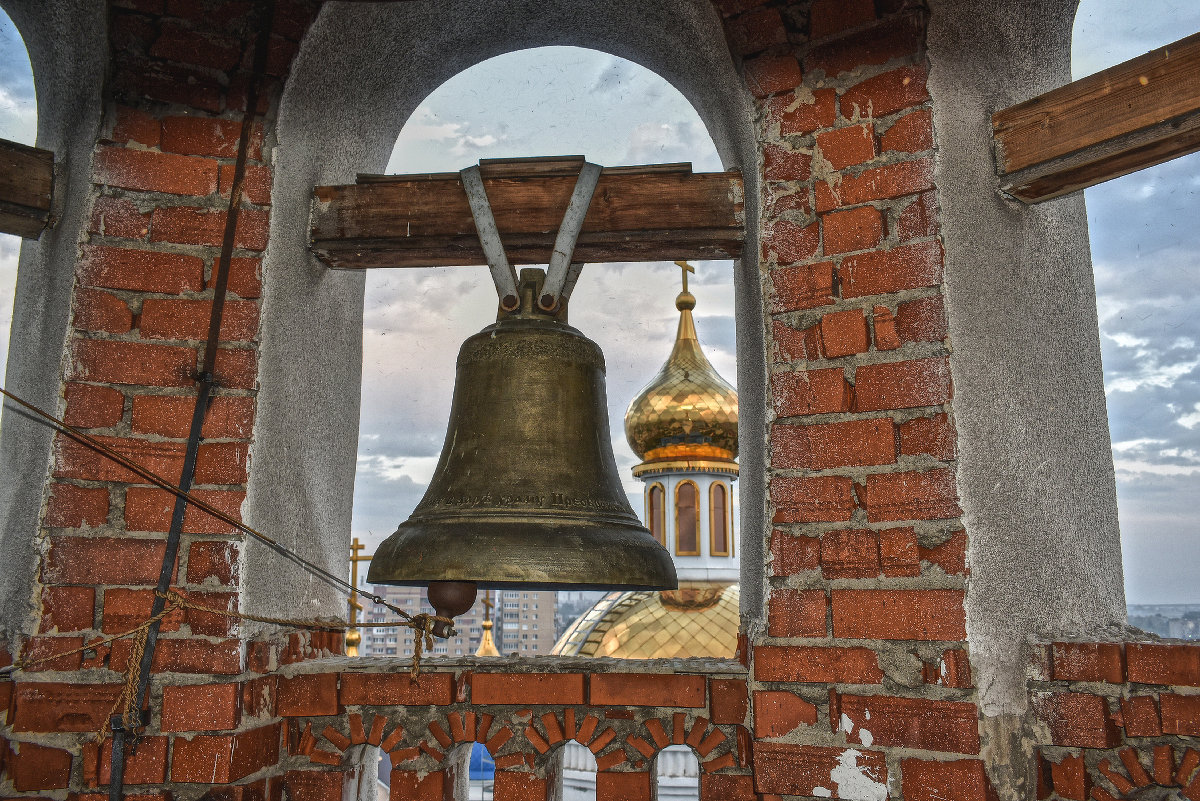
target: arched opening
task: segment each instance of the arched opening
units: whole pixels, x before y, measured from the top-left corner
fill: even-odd
[[[654,759],[655,797],[656,801],[693,801],[699,797],[700,762],[690,746],[683,745],[671,745],[661,750]]]
[[[0,8],[0,138],[28,145],[35,144],[37,130],[37,108],[32,67],[23,39],[12,20]],[[17,275],[17,264],[22,240],[14,235],[0,234],[0,384],[4,379],[8,359]]]
[[[1200,576],[1194,554],[1200,523],[1194,501],[1200,474],[1200,325],[1190,312],[1200,297],[1197,262],[1200,257],[1200,233],[1193,222],[1200,211],[1200,154],[1192,154],[1088,188],[1085,193],[1100,326],[1105,388],[1116,480],[1129,623],[1164,636],[1200,638]],[[1200,28],[1200,6],[1175,0],[1152,0],[1117,11],[1098,0],[1083,0],[1075,18],[1072,75],[1077,79],[1162,46]]]
[[[553,801],[596,801],[597,795],[596,785],[598,768],[595,756],[589,748],[571,739],[558,749],[555,755],[556,765]]]
[[[675,495],[676,518],[675,523],[675,554],[681,556],[694,556],[700,554],[700,514],[699,491],[694,481],[682,481],[676,486]]]
[[[454,172],[482,159],[580,153],[603,165],[690,162],[696,172],[721,171],[721,161],[701,119],[686,98],[666,80],[634,62],[598,51],[576,47],[544,47],[507,53],[476,64],[444,82],[417,106],[400,132],[386,168],[390,174]],[[460,342],[495,320],[496,295],[485,266],[423,270],[375,270],[366,274],[363,346],[363,387],[352,534],[368,544],[369,553],[405,519],[424,493],[442,448]],[[680,288],[679,267],[668,263],[586,264],[572,300],[569,322],[600,346],[605,355],[610,441],[631,506],[641,513],[643,486],[629,471],[638,460],[627,444],[622,420],[631,399],[654,375],[670,351],[679,316],[673,301]],[[555,592],[498,591],[494,637],[501,654],[548,654],[575,616],[557,615]],[[697,325],[709,358],[723,375],[736,376],[732,266],[727,262],[698,262],[688,287],[698,300]],[[694,482],[682,489],[690,497],[687,520],[678,523],[662,487],[643,520],[665,546],[668,527],[687,527],[685,555],[699,555],[705,500]],[[480,640],[476,629],[464,643],[448,643],[447,656],[475,654]],[[413,589],[379,587],[375,591],[407,599]],[[478,619],[483,609],[477,605],[467,616]],[[369,639],[363,655],[374,655]]]
[[[661,482],[654,482],[647,491],[646,512],[646,523],[652,535],[662,545],[666,546],[665,519],[665,491]]]

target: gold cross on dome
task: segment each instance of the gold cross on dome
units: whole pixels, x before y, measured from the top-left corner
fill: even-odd
[[[685,261],[675,261],[674,263],[682,269],[682,291],[686,293],[688,290],[688,272],[694,273],[696,269]]]
[[[490,611],[495,605],[490,598],[490,591],[486,591],[482,603],[484,610],[485,621],[490,619]]]

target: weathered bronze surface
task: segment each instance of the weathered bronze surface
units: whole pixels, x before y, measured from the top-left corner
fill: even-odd
[[[474,581],[485,587],[670,589],[678,585],[672,560],[636,517],[622,488],[610,442],[601,349],[565,322],[565,308],[552,315],[535,310],[541,270],[522,270],[522,307],[467,340],[460,350],[449,425],[443,451],[428,490],[412,514],[378,549],[367,577],[372,583],[420,585],[433,581]]]

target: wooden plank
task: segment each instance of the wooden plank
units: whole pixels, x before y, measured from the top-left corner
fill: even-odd
[[[53,187],[53,152],[0,139],[0,232],[36,239],[49,222]]]
[[[632,172],[618,169],[602,173],[576,247],[575,258],[587,262],[640,261],[691,258],[738,258],[744,241],[743,180],[738,172],[694,174],[673,164],[666,172],[655,168]],[[394,180],[315,189],[311,250],[330,266],[341,269],[467,265],[484,263],[467,198],[457,175],[432,180],[429,176],[397,176]],[[483,179],[510,262],[517,264],[548,263],[554,240],[577,176],[552,174]]]
[[[1197,150],[1195,132],[1200,114],[1200,33],[993,114],[992,122],[1003,189],[1027,202],[1042,201]]]

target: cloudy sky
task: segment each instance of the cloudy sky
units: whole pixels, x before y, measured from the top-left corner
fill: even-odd
[[[1200,484],[1200,320],[1188,312],[1200,299],[1200,156],[1194,155],[1087,190],[1109,408],[1117,471],[1128,597],[1131,603],[1200,603],[1200,528],[1195,507]],[[545,48],[491,59],[449,80],[420,106],[403,130],[387,169],[396,173],[458,170],[482,158],[580,153],[603,165],[691,160],[697,171],[721,169],[714,148],[696,114],[678,92],[653,74],[613,56],[571,48]],[[364,337],[364,389],[353,533],[374,544],[390,533],[418,501],[440,450],[452,388],[454,359],[460,341],[491,322],[496,298],[484,267],[375,272],[369,276]],[[587,266],[577,288],[570,321],[601,346],[606,356],[615,453],[630,494],[641,497],[627,470],[636,461],[623,440],[620,423],[625,406],[666,357],[677,317],[671,301],[678,288],[678,269],[669,264]],[[1200,5],[1192,0],[1083,0],[1076,27],[1074,73],[1079,78],[1200,29]],[[701,262],[693,280],[700,337],[716,368],[730,381],[735,380],[731,274],[729,262]],[[0,12],[0,136],[32,144],[36,127],[34,95],[24,48],[9,21]],[[18,240],[0,235],[0,375],[6,352]]]

